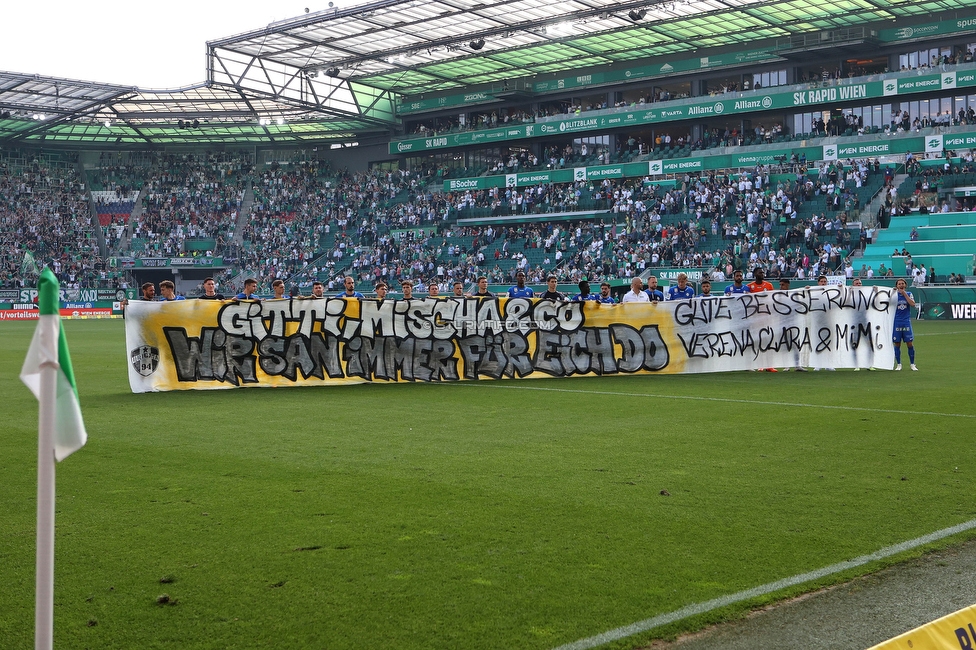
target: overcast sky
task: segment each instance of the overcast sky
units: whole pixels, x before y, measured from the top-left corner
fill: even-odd
[[[197,84],[205,80],[205,42],[264,27],[272,22],[304,14],[307,6],[313,12],[327,8],[328,0],[275,0],[253,1],[168,0],[161,2],[107,0],[97,3],[57,0],[43,4],[32,1],[19,0],[3,3],[3,32],[0,36],[0,70],[124,85],[133,85],[146,89],[168,89]],[[342,8],[358,4],[350,0],[339,0],[335,3]]]

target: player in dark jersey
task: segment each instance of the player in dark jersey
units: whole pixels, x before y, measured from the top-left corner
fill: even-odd
[[[284,282],[280,279],[275,279],[272,283],[272,289],[274,294],[273,299],[285,299],[285,287]]]
[[[488,289],[488,280],[486,276],[479,276],[477,279],[477,291],[471,296],[476,297],[493,297],[493,295]]]
[[[403,300],[413,300],[413,290],[414,284],[412,280],[408,279],[404,279],[401,283],[401,289],[403,296]]]
[[[224,296],[216,292],[215,288],[216,284],[214,279],[211,277],[206,277],[202,284],[205,293],[199,297],[199,299],[214,300],[223,300]]]
[[[556,276],[549,276],[547,279],[547,290],[539,296],[542,299],[561,301],[566,301],[566,296],[557,290],[557,280]]]

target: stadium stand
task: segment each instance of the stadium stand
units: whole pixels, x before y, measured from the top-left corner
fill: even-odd
[[[67,153],[43,153],[26,150],[0,151],[0,236],[4,244],[0,252],[0,287],[27,287],[36,277],[29,264],[24,264],[25,253],[31,253],[38,265],[49,264],[67,288],[88,288],[110,279],[99,250],[95,225],[74,155]]]
[[[253,157],[245,152],[213,153],[206,152],[193,154],[168,154],[163,157],[152,175],[145,182],[142,195],[142,212],[132,229],[131,249],[133,253],[172,256],[200,251],[192,243],[199,242],[212,246],[210,250],[219,252],[232,236],[249,186],[253,163]]]
[[[96,164],[92,166],[84,166],[85,177],[100,225],[109,250],[117,250],[128,231],[130,217],[137,204],[139,195],[156,157],[149,152],[118,152],[112,154],[102,151]]]
[[[57,201],[71,217],[77,242],[38,241],[40,258],[59,245],[91,268],[101,259],[125,262],[130,284],[144,272],[138,261],[148,259],[175,273],[183,257],[219,260],[206,269],[234,290],[245,277],[257,277],[264,290],[277,278],[302,291],[318,279],[337,291],[343,275],[353,275],[361,292],[381,279],[395,285],[403,279],[470,282],[486,274],[494,285],[512,282],[518,269],[538,283],[552,272],[565,284],[585,278],[618,280],[673,269],[693,269],[719,278],[763,265],[771,278],[857,273],[858,267],[912,272],[886,248],[904,248],[915,264],[937,265],[941,272],[971,274],[975,240],[964,217],[942,223],[931,213],[972,209],[976,200],[976,176],[971,151],[976,145],[976,95],[965,90],[976,73],[970,33],[944,25],[908,41],[886,22],[870,39],[858,38],[836,52],[821,49],[822,42],[758,40],[749,52],[701,51],[688,60],[659,53],[636,62],[626,56],[593,72],[568,59],[523,79],[499,74],[479,86],[458,71],[438,69],[456,82],[437,89],[394,85],[398,123],[341,125],[332,139],[302,134],[321,126],[259,116],[257,133],[232,111],[239,137],[201,117],[145,131],[145,139],[169,137],[172,148],[139,148],[122,123],[111,125],[114,141],[93,128],[81,154],[17,149],[4,181],[11,185],[27,159],[50,161],[60,172]],[[24,124],[0,121],[0,139],[30,140],[35,132],[63,136],[56,128],[32,125],[25,139],[15,130]],[[190,105],[199,99],[175,90],[173,98],[155,95],[151,101]],[[21,282],[12,266],[20,253],[8,247],[3,256],[8,278]],[[385,66],[381,45],[361,55],[372,64]],[[23,230],[24,215],[5,219],[5,232]],[[416,72],[427,68],[400,58],[398,65]],[[917,16],[899,14],[898,20],[914,26]],[[870,17],[858,17],[854,31],[870,24]],[[479,54],[458,61],[487,63]],[[103,280],[88,269],[85,282]]]

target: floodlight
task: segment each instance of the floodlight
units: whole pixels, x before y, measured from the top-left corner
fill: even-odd
[[[628,15],[632,21],[637,22],[641,21],[646,15],[647,11],[643,8],[639,10],[631,10]]]
[[[340,72],[339,67],[333,67],[326,69],[325,74],[330,77],[334,78],[339,76]]]
[[[471,41],[469,45],[470,48],[475,51],[480,50],[484,47],[485,43],[484,37],[479,39]]]

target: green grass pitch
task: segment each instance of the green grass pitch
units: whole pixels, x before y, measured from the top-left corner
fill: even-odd
[[[130,394],[121,321],[66,321],[89,438],[88,445],[57,467],[55,644],[67,648],[551,648],[676,609],[854,558],[976,517],[973,370],[976,365],[976,322],[920,322],[916,326],[919,371],[894,372],[746,373],[493,382]],[[0,646],[26,649],[33,640],[37,403],[17,377],[35,325],[3,322],[0,373],[4,412],[0,447],[3,505],[0,526]],[[757,605],[855,575],[849,572],[619,641],[613,647],[632,647],[740,614]]]

